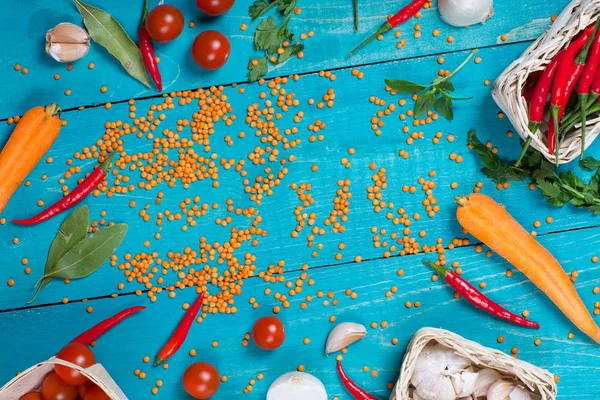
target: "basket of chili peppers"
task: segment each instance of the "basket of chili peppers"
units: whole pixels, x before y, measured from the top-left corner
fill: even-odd
[[[508,399],[553,400],[557,398],[557,390],[553,375],[549,372],[536,366],[508,355],[498,350],[485,347],[476,342],[468,340],[450,331],[432,328],[422,328],[415,333],[408,345],[403,361],[399,378],[389,400],[463,399],[482,399],[493,400]]]
[[[573,0],[556,19],[552,26],[497,78],[491,94],[498,105],[508,117],[520,136],[525,142],[522,156],[530,145],[542,154],[549,161],[557,165],[567,163],[583,155],[584,151],[596,138],[600,132],[600,67],[600,35],[598,17],[600,10],[600,2],[593,0]]]

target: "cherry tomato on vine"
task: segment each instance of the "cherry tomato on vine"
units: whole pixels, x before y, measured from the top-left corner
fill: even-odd
[[[85,400],[110,400],[109,396],[99,387],[95,385],[89,388],[88,388],[86,392],[85,397],[82,398]]]
[[[77,365],[83,368],[88,368],[96,363],[96,359],[92,351],[86,345],[79,343],[70,343],[58,352],[56,356],[58,358]],[[88,382],[88,378],[78,371],[72,368],[57,364],[56,363],[54,369],[61,380],[72,386],[77,386],[82,385]]]
[[[283,324],[277,317],[271,316],[267,316],[257,320],[252,329],[252,337],[257,346],[265,350],[273,350],[281,346],[285,338],[285,333]]]
[[[221,15],[225,13],[230,10],[233,5],[235,0],[196,0],[196,3],[199,9],[204,13],[211,16],[216,16]]]
[[[201,400],[209,399],[211,397],[217,392],[220,384],[220,376],[216,368],[207,362],[199,362],[191,365],[185,372],[183,378],[183,386],[186,392],[194,398]]]
[[[46,376],[43,381],[41,390],[44,400],[75,400],[78,395],[77,387],[69,385],[62,381],[57,374],[53,371]]]
[[[214,70],[220,68],[225,64],[229,57],[231,47],[228,38],[219,32],[212,30],[208,30],[199,34],[194,41],[192,47],[192,55],[196,63],[201,67],[210,70]]]
[[[19,400],[44,400],[42,394],[39,392],[29,392],[19,398]]]
[[[151,38],[155,41],[160,42],[169,42],[177,38],[183,30],[184,24],[184,17],[180,10],[174,6],[167,4],[163,4],[154,8],[148,13],[146,21],[146,29]]]

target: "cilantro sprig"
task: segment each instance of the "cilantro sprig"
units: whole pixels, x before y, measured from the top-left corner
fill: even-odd
[[[264,18],[258,25],[254,35],[254,45],[255,49],[265,52],[263,57],[251,59],[248,65],[248,72],[247,77],[252,82],[256,81],[266,75],[269,70],[269,63],[273,65],[277,65],[282,63],[297,55],[304,49],[304,44],[298,43],[283,46],[284,42],[290,42],[294,40],[294,35],[288,28],[296,4],[296,0],[256,0],[249,8],[249,16],[254,20],[263,15],[271,9],[276,7],[277,12],[285,18],[279,26],[273,17]]]
[[[451,94],[455,89],[450,79],[466,65],[469,60],[480,50],[474,49],[460,65],[447,76],[437,78],[428,85],[422,85],[406,80],[384,80],[387,86],[398,93],[407,94],[411,94],[423,91],[416,100],[414,107],[414,118],[417,119],[426,114],[428,110],[435,108],[436,112],[448,120],[453,120],[454,118],[452,101],[467,100],[473,97],[463,98],[455,97]]]
[[[581,160],[579,164],[581,168],[592,171],[596,171],[587,184],[571,170],[557,173],[553,164],[544,159],[540,153],[531,148],[526,150],[519,166],[515,166],[515,162],[504,162],[500,157],[485,146],[477,137],[475,131],[468,131],[467,140],[470,148],[477,153],[483,165],[482,172],[496,183],[503,183],[509,181],[521,181],[527,178],[533,182],[551,205],[560,207],[570,203],[577,208],[583,208],[596,214],[600,214],[600,161],[590,157]]]

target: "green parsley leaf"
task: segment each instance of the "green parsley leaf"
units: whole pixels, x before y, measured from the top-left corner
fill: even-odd
[[[248,72],[247,76],[250,82],[254,82],[258,80],[268,73],[267,57],[266,56],[255,60],[259,62],[255,67],[252,63],[252,61],[249,62],[248,67],[249,72]]]
[[[296,0],[275,0],[278,4],[277,10],[281,15],[285,16],[289,14],[295,9],[296,5]]]
[[[274,52],[278,49],[281,43],[281,38],[280,33],[275,21],[273,17],[269,17],[262,20],[258,26],[254,36],[254,43],[257,50],[265,50],[269,53]]]
[[[387,86],[398,93],[405,94],[412,94],[421,91],[429,86],[424,86],[410,81],[404,80],[387,80],[386,78],[385,82]]]
[[[277,3],[275,2],[268,3],[267,1],[263,0],[256,0],[249,8],[249,13],[248,13],[252,20],[256,19],[265,13]]]
[[[300,43],[296,43],[296,44],[289,46],[284,49],[283,53],[278,56],[277,61],[278,64],[282,63],[286,61],[297,54],[304,49],[304,45]]]
[[[600,160],[598,160],[590,156],[587,157],[579,161],[579,166],[583,169],[584,169],[588,171],[594,171],[600,168]]]

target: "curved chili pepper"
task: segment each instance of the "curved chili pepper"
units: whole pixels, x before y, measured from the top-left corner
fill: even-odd
[[[581,109],[581,121],[582,125],[581,144],[581,150],[580,159],[584,159],[586,128],[586,111],[589,105],[588,101],[592,98],[592,102],[596,100],[597,96],[590,95],[590,91],[594,77],[597,73],[600,62],[600,34],[596,33],[588,59],[585,65],[578,85],[579,105]]]
[[[560,64],[552,87],[551,102],[550,101],[552,118],[549,126],[548,137],[548,147],[550,154],[554,153],[556,162],[558,165],[558,153],[559,149],[558,142],[558,136],[556,132],[559,128],[560,119],[559,114],[561,110],[568,100],[567,93],[568,86],[575,73],[581,75],[581,69],[574,67],[574,64],[583,66],[587,57],[587,51],[591,42],[589,42],[590,37],[595,28],[596,24],[586,28],[579,37],[575,40],[566,48],[564,57]],[[581,64],[575,62],[576,56],[579,60],[583,52],[581,50],[586,45],[585,55]]]
[[[548,93],[552,84],[553,79],[564,56],[564,50],[562,50],[553,58],[544,71],[535,86],[532,97],[529,110],[529,126],[530,132],[535,133],[537,130],[544,114],[547,101]]]
[[[340,359],[337,362],[337,371],[339,376],[347,390],[352,394],[355,399],[360,400],[377,400],[377,398],[371,395],[361,388],[356,384],[348,377],[343,369]]]
[[[192,324],[201,308],[204,295],[203,291],[188,310],[172,335],[165,345],[161,349],[155,359],[155,366],[159,365],[176,353],[186,339]]]
[[[89,345],[128,317],[147,308],[144,306],[135,306],[122,310],[122,311],[107,319],[102,321],[81,334],[71,341],[71,343],[75,342]]]
[[[461,295],[468,301],[475,306],[491,314],[515,324],[529,328],[540,329],[540,324],[526,319],[507,310],[487,297],[468,282],[455,273],[450,269],[432,263],[424,259],[423,263],[433,268],[437,274],[445,280]]]
[[[146,29],[145,24],[148,11],[148,0],[144,0],[144,7],[141,21],[138,30],[138,35],[139,45],[143,60],[147,70],[154,82],[159,92],[163,90],[162,83],[162,78],[157,64],[153,47],[153,42]]]
[[[390,18],[373,34],[364,41],[358,46],[349,53],[349,55],[352,55],[374,39],[381,34],[387,33],[395,27],[411,18],[413,16],[426,4],[428,0],[413,0],[412,2]]]
[[[56,203],[34,216],[27,219],[12,219],[11,222],[20,225],[34,225],[40,223],[53,217],[72,207],[84,199],[97,187],[99,183],[103,181],[107,174],[108,169],[113,158],[116,152],[114,152],[97,168],[80,184],[71,192]]]

